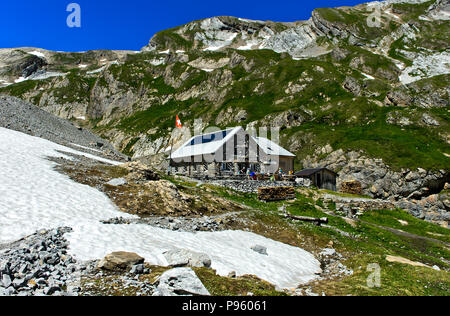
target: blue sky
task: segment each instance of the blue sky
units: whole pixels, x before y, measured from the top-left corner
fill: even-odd
[[[308,19],[313,8],[324,7],[351,6],[368,1],[346,0],[311,0],[306,2],[297,0],[246,1],[242,0],[211,1],[201,0],[196,1],[108,0],[2,0],[0,6],[0,48],[23,47],[36,47],[59,51],[82,51],[96,49],[107,49],[140,50],[156,32],[187,23],[191,21],[221,15],[228,15],[250,19],[281,21],[295,21]],[[72,1],[78,3],[81,8],[81,28],[69,28],[66,24],[66,19],[70,13],[65,10]]]

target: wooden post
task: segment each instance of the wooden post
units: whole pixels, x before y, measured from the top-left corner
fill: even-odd
[[[286,214],[286,217],[295,220],[308,222],[312,222],[319,226],[322,224],[327,224],[328,222],[328,218],[324,217],[325,218],[317,218],[301,216],[295,216],[288,214]]]
[[[171,169],[172,165],[172,160],[173,144],[173,139],[172,137],[171,143],[171,147],[170,151],[169,160],[168,175],[171,175],[172,167]]]

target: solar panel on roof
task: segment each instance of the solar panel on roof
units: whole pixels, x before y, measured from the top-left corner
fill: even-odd
[[[209,143],[223,140],[232,130],[225,130],[227,131],[222,131],[214,133],[202,135],[196,137],[192,139],[191,143],[187,146],[191,146],[201,144],[205,144]]]

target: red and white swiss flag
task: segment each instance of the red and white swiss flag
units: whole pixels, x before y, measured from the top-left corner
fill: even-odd
[[[182,128],[182,126],[181,119],[180,121],[178,114],[176,117],[176,127],[178,128]]]

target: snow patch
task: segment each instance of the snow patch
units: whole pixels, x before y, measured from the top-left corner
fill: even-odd
[[[361,72],[362,75],[368,79],[373,80],[374,80],[376,79],[372,76],[365,73]]]
[[[260,23],[260,21],[246,19],[240,18],[238,18],[238,20],[243,22],[250,23]]]
[[[67,75],[65,74],[67,73],[54,72],[50,72],[42,71],[44,72],[39,72],[32,75],[27,79],[34,80],[43,80],[54,77],[59,77]]]
[[[258,46],[260,43],[260,42],[256,40],[252,40],[247,42],[246,41],[246,45],[238,47],[237,50],[251,50],[254,46]]]
[[[73,143],[70,144],[73,146],[87,150],[90,150],[95,152],[104,153],[100,150],[95,149],[88,147],[84,146]],[[85,121],[85,118],[84,119]]]
[[[405,69],[406,65],[403,63],[399,61],[395,60],[394,63],[398,69],[403,70]]]
[[[192,233],[171,231],[141,224],[123,225],[104,225],[99,221],[120,216],[127,218],[134,218],[134,216],[120,212],[105,194],[91,187],[74,182],[68,177],[53,170],[55,164],[45,158],[64,156],[59,151],[71,152],[79,155],[95,157],[42,139],[0,127],[0,197],[0,243],[14,241],[43,228],[47,229],[62,226],[69,226],[73,228],[73,232],[67,235],[70,253],[80,260],[98,259],[113,251],[131,251],[140,254],[151,264],[168,265],[162,252],[178,249],[185,249],[209,254],[212,260],[212,268],[224,276],[235,270],[237,275],[250,274],[255,275],[281,288],[292,288],[312,280],[321,272],[320,264],[312,254],[302,249],[271,240],[252,233],[240,231],[206,232]],[[255,245],[261,245],[267,248],[268,256],[259,254],[250,249]]]
[[[429,22],[433,21],[432,19],[424,15],[420,15],[418,19],[423,21],[427,21]]]
[[[401,21],[401,19],[398,15],[394,14],[391,10],[389,10],[385,11],[386,14],[392,17],[397,20]]]
[[[26,78],[22,77],[21,77],[17,79],[13,82],[18,83],[23,82],[27,80]]]
[[[92,71],[87,72],[87,74],[96,74],[101,72],[107,67],[105,66],[104,66],[100,68]]]
[[[160,58],[158,59],[154,59],[148,62],[154,66],[157,66],[165,64],[165,58]]]
[[[45,55],[41,52],[37,51],[33,51],[28,53],[28,54],[34,55],[38,57],[45,58]]]
[[[89,67],[87,66],[89,65],[80,64],[78,67],[82,69]]]

